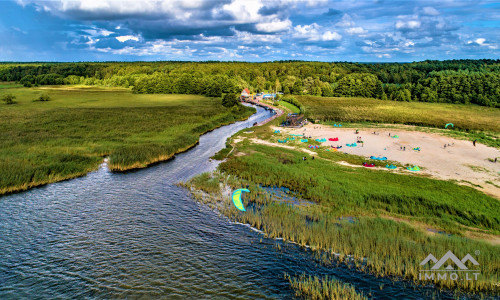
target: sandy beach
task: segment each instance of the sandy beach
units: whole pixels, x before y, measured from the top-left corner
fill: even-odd
[[[322,143],[323,146],[342,146],[342,151],[349,154],[353,154],[369,158],[370,156],[383,157],[405,164],[417,165],[424,168],[418,174],[428,174],[435,178],[445,180],[456,180],[461,184],[469,185],[497,198],[500,199],[500,160],[496,163],[488,161],[500,156],[500,150],[477,143],[475,147],[471,141],[458,140],[432,133],[390,129],[360,129],[357,135],[354,128],[339,128],[323,125],[309,124],[301,129],[278,128],[284,133],[297,134],[304,134],[313,138],[326,138],[327,142]],[[357,137],[361,137],[362,143],[358,143],[358,147],[347,147],[346,144],[357,142]],[[328,141],[329,138],[339,137],[339,142]],[[420,151],[411,150],[418,147]],[[399,138],[394,138],[395,134]]]

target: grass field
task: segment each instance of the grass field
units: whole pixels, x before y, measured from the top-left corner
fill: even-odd
[[[448,123],[453,123],[456,129],[463,130],[474,130],[500,132],[500,109],[471,105],[448,104],[436,103],[410,102],[383,101],[375,99],[361,98],[334,98],[307,96],[297,96],[297,98],[306,108],[310,119],[328,120],[340,122],[375,122],[379,123],[421,125],[442,128]]]
[[[300,109],[294,105],[290,103],[284,101],[280,101],[279,103],[282,107],[283,106],[288,109],[293,113],[300,113]]]
[[[480,250],[482,280],[471,282],[439,281],[436,285],[469,293],[484,292],[497,293],[496,283],[499,277],[499,247],[480,241],[464,237],[464,232],[469,230],[496,235],[500,233],[500,202],[476,190],[450,182],[436,180],[424,177],[403,175],[363,168],[351,168],[333,163],[336,159],[319,159],[302,161],[303,152],[252,144],[245,142],[238,144],[236,152],[219,166],[221,173],[204,174],[192,180],[188,185],[214,196],[207,202],[215,204],[218,210],[236,221],[249,224],[263,231],[271,238],[280,237],[329,254],[335,253],[333,260],[352,264],[360,270],[383,276],[396,276],[422,284],[418,279],[419,262],[430,253],[442,255],[450,249],[460,256]],[[244,196],[251,208],[240,214],[219,191],[220,181],[234,188],[248,187],[252,192]],[[298,197],[315,203],[311,205],[288,205],[277,200],[260,186],[288,187]],[[307,285],[317,294],[322,289],[314,282],[309,281]],[[426,228],[444,233],[431,235]]]
[[[18,87],[22,87],[23,85],[15,83],[16,82],[4,82],[0,81],[0,89],[14,88]]]
[[[254,111],[243,107],[237,111],[222,107],[220,99],[189,95],[136,95],[125,89],[114,88],[62,87],[45,87],[43,88],[21,88],[3,89],[0,94],[11,93],[16,96],[15,104],[7,105],[0,102],[0,194],[26,189],[38,185],[83,175],[96,168],[105,156],[109,156],[110,169],[115,170],[124,170],[144,167],[152,163],[170,158],[176,153],[187,149],[195,144],[201,134],[217,127],[248,116]],[[45,102],[33,102],[40,94],[48,94],[53,100]]]

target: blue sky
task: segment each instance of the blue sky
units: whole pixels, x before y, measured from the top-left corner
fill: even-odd
[[[159,1],[73,0],[39,1],[30,0],[6,1],[0,0],[0,61],[89,61],[220,60],[257,61],[290,60],[382,62],[389,61],[418,61],[430,59],[500,58],[500,2],[484,1],[403,1],[391,0],[363,1],[326,1],[320,0],[298,1],[232,0],[210,1]]]

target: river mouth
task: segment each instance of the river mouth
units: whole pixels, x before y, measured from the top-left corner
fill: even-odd
[[[238,131],[270,117],[270,112],[257,107],[257,113],[247,120],[219,128],[202,136],[197,146],[171,160],[148,168],[125,173],[114,173],[104,167],[83,177],[47,185],[20,193],[4,196],[0,200],[0,298],[115,298],[136,297],[175,298],[282,299],[294,296],[283,274],[331,275],[354,285],[356,289],[379,299],[398,297],[409,298],[424,298],[435,292],[430,289],[413,290],[413,287],[359,273],[342,266],[324,266],[315,257],[311,251],[289,243],[263,238],[263,234],[250,230],[245,226],[230,222],[208,208],[193,201],[189,192],[175,183],[187,180],[197,174],[214,170],[219,163],[208,158],[224,147],[226,138]]]

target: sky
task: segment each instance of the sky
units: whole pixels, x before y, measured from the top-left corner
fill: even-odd
[[[106,0],[60,0],[54,1],[18,0],[0,0],[0,61],[147,61],[170,60],[195,61],[217,60],[228,61],[263,61],[286,60],[374,62],[403,62],[427,60],[500,58],[500,2],[486,1],[454,1],[450,0],[420,1],[379,0],[369,1],[282,0],[278,1],[256,0],[169,0],[140,0],[128,1]]]

